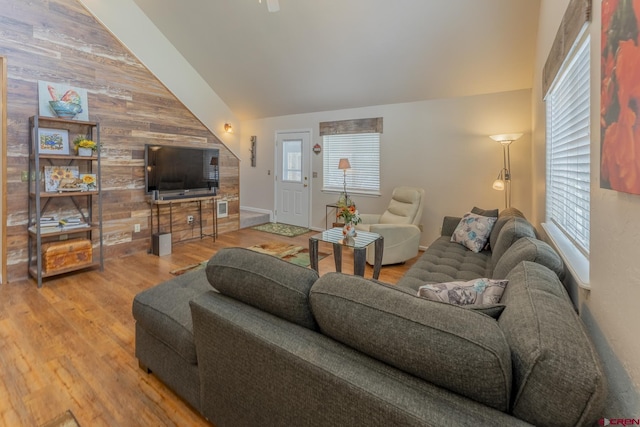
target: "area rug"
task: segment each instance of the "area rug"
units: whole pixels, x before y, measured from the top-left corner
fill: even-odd
[[[304,267],[310,266],[310,261],[308,248],[280,242],[273,241],[262,244],[249,247],[248,249],[258,252],[274,256],[294,264]],[[204,268],[209,260],[206,260],[201,262],[176,269],[170,271],[170,273],[177,276],[197,269]],[[328,256],[330,253],[318,252],[318,261]]]
[[[79,423],[78,423],[73,414],[70,410],[68,410],[59,416],[43,425],[42,427],[80,427]]]
[[[289,237],[295,237],[311,231],[309,228],[302,227],[280,223],[268,223],[252,227],[253,229],[270,233],[284,236]]]
[[[273,241],[258,245],[251,246],[248,249],[258,252],[268,254],[279,258],[294,264],[306,267],[310,266],[309,249],[303,247],[285,243]],[[330,254],[319,252],[318,255],[318,260],[323,259]]]
[[[172,270],[170,270],[170,274],[178,276],[187,273],[187,272],[205,267],[208,261],[209,260],[205,260],[198,263],[192,264]]]

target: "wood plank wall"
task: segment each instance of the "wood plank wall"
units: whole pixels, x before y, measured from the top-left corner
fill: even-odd
[[[103,219],[105,254],[107,258],[148,250],[150,246],[150,211],[144,191],[144,146],[147,142],[220,148],[221,196],[229,200],[229,216],[218,223],[218,232],[224,232],[239,229],[239,160],[123,46],[75,0],[0,0],[0,55],[7,58],[7,107],[8,117],[7,140],[7,277],[9,281],[27,277],[27,183],[21,181],[21,172],[28,170],[29,117],[38,112],[38,80],[62,83],[88,90],[89,120],[100,122],[102,150]],[[194,231],[186,222],[186,215],[197,215],[197,207],[193,202],[174,208],[174,242],[200,235],[197,223]],[[205,232],[212,232],[211,205],[203,205]],[[141,233],[134,233],[134,224],[141,224]]]

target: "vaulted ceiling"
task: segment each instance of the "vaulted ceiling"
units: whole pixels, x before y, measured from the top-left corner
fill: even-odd
[[[236,115],[241,120],[366,106],[475,95],[531,88],[539,7],[540,0],[280,0],[280,12],[268,13],[266,1],[252,0],[133,0],[137,4]]]

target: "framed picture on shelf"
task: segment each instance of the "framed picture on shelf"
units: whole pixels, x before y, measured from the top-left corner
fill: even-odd
[[[44,166],[45,190],[47,192],[72,191],[80,191],[82,190],[79,171],[79,166]]]
[[[97,181],[96,174],[80,174],[81,187],[86,191],[96,191],[97,189]]]
[[[60,129],[38,128],[38,134],[39,154],[46,154],[69,155],[70,151],[69,146],[69,134],[68,130]]]

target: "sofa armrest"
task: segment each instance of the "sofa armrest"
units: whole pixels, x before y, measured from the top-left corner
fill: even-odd
[[[443,220],[442,228],[441,233],[442,236],[452,236],[461,219],[463,219],[461,217],[445,216]]]
[[[268,413],[270,425],[348,425],[352,426],[395,425],[415,426],[434,425],[518,426],[527,424],[511,416],[441,388],[394,368],[320,334],[214,292],[209,292],[191,301],[191,307],[201,380],[202,414],[215,425],[264,425],[264,416]]]
[[[421,232],[420,228],[418,226],[411,224],[371,224],[369,231],[381,235],[384,239],[385,247],[392,246],[399,243],[404,242],[416,236],[420,236]]]
[[[359,214],[360,217],[362,221],[362,224],[378,224],[381,217],[381,215],[377,214]]]

